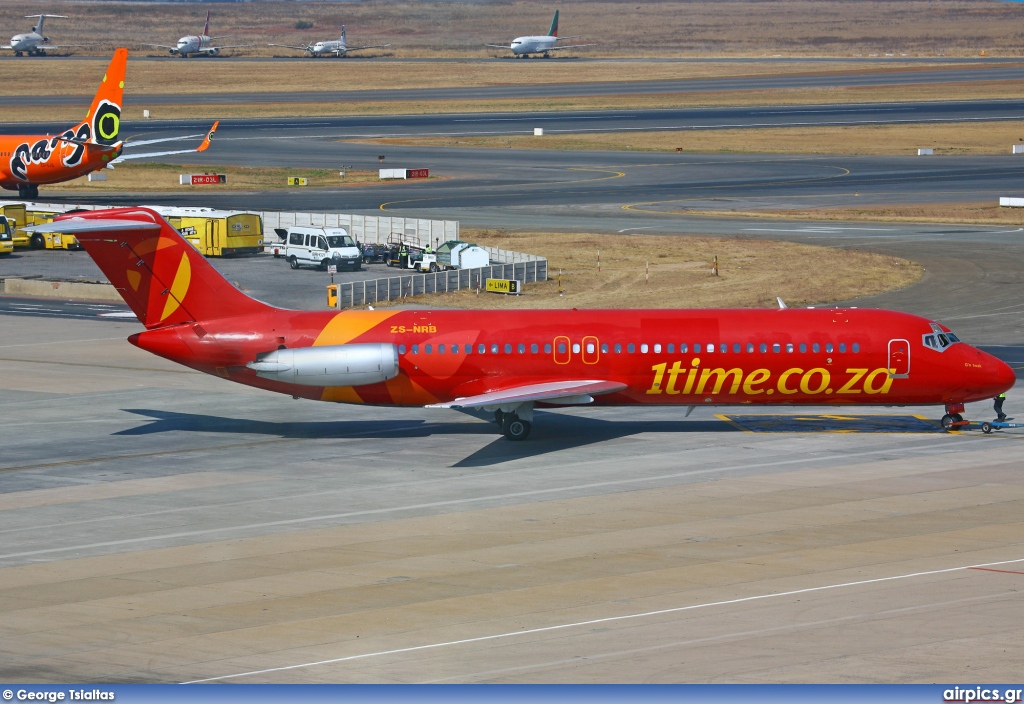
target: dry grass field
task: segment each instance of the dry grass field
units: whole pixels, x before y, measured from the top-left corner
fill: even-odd
[[[103,171],[108,177],[107,181],[97,182],[88,182],[86,177],[51,185],[41,186],[44,191],[78,192],[113,191],[149,192],[186,191],[206,191],[220,189],[240,190],[257,189],[287,188],[287,177],[293,176],[309,178],[309,187],[323,186],[366,185],[380,182],[376,172],[348,171],[342,180],[338,171],[323,169],[223,166],[195,166],[152,163],[124,163]],[[179,173],[218,173],[227,175],[227,183],[223,186],[179,186]]]
[[[921,279],[923,268],[903,259],[864,252],[773,241],[712,238],[499,232],[463,230],[462,239],[487,245],[540,254],[549,259],[551,281],[527,285],[524,295],[515,297],[466,291],[430,296],[422,301],[432,306],[460,308],[572,308],[775,307],[777,295],[793,306],[824,304],[905,287]],[[712,258],[718,256],[719,276],[711,275]],[[562,296],[558,291],[558,272],[561,271]],[[601,272],[596,269],[600,249]],[[644,276],[649,262],[649,278]]]
[[[807,127],[649,131],[576,134],[547,134],[541,137],[529,135],[374,140],[378,143],[494,148],[573,150],[678,151],[697,153],[915,155],[918,148],[933,148],[935,155],[1010,154],[1012,143],[1024,143],[1024,126],[1015,121],[991,122]]]
[[[562,61],[537,61],[525,66],[512,62],[455,62],[441,64],[423,61],[384,62],[315,60],[305,63],[236,61],[198,58],[161,61],[129,61],[125,87],[129,94],[175,94],[256,92],[277,93],[358,90],[463,87],[470,86],[582,83],[629,80],[636,68],[613,61],[580,62]],[[93,94],[108,63],[105,59],[66,61],[25,60],[0,62],[0,73],[17,72],[3,86],[3,95],[38,95]],[[756,75],[852,73],[892,70],[892,66],[878,62],[852,68],[846,64],[826,62],[809,67],[805,64],[772,62],[738,63],[708,61],[688,63],[670,62],[643,64],[643,80],[693,79]],[[902,70],[925,70],[903,66]]]
[[[600,0],[573,0],[561,3],[561,33],[601,41],[601,46],[580,50],[587,55],[717,55],[756,56],[780,54],[828,56],[926,54],[931,55],[1024,54],[1020,33],[1024,6],[988,0],[722,0],[675,0],[638,3]],[[267,56],[288,51],[266,47],[267,42],[294,43],[337,37],[346,23],[350,44],[392,43],[393,47],[378,52],[399,56],[483,56],[496,54],[482,45],[506,42],[516,35],[543,33],[549,26],[554,5],[536,0],[484,2],[430,2],[388,1],[351,3],[275,2],[225,4],[169,3],[65,2],[50,0],[44,11],[71,16],[69,20],[54,20],[48,32],[55,43],[94,42],[111,46],[125,41],[171,44],[181,35],[201,31],[207,8],[212,10],[211,34],[230,35],[233,41],[258,45],[237,52]],[[9,36],[31,26],[22,16],[42,11],[36,2],[14,0],[0,5],[0,32]],[[75,51],[103,55],[104,47],[84,47]],[[313,25],[307,29],[296,28],[299,22]]]

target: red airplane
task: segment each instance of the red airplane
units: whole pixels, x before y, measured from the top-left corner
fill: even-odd
[[[131,344],[185,366],[240,383],[302,398],[343,403],[448,408],[493,415],[508,440],[524,440],[530,432],[534,408],[579,405],[758,405],[945,405],[944,427],[961,421],[965,403],[992,398],[1015,385],[1015,372],[999,359],[964,343],[943,325],[912,314],[870,309],[589,310],[475,311],[404,310],[296,311],[275,308],[248,297],[231,285],[157,213],[144,207],[65,214],[46,226],[47,231],[74,234],[148,330],[129,337]]]
[[[136,154],[122,154],[124,148],[193,138],[201,135],[157,139],[127,143],[118,139],[128,54],[127,49],[119,48],[114,54],[84,121],[58,135],[16,135],[0,137],[0,188],[19,191],[19,198],[37,198],[39,185],[68,181],[106,167],[114,161],[204,151],[209,146],[219,122],[214,124],[199,147],[192,149]]]

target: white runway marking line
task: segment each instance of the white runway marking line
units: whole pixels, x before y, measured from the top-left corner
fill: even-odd
[[[608,617],[577,622],[457,640],[355,655],[332,659],[188,681],[181,684],[193,684],[225,680],[370,658],[504,639],[513,637],[643,618],[707,608],[737,604],[831,590],[914,578],[1024,562],[1024,558],[948,568],[814,587],[671,608],[633,614]]]
[[[746,637],[767,635],[823,626],[896,615],[904,613],[957,605],[1019,595],[1018,591],[1004,591],[998,593],[949,601],[920,604],[912,606],[851,615],[800,623],[782,625],[753,630],[718,634],[713,636],[622,650],[585,655],[587,663],[612,658],[635,655],[648,652],[699,645]],[[559,666],[566,664],[579,664],[579,659],[575,657],[496,670],[469,673],[454,677],[425,681],[424,684],[433,684],[451,681],[464,681],[469,678],[482,677],[492,677],[498,675]]]
[[[390,507],[256,523],[195,530],[93,543],[4,554],[0,554],[0,560],[137,544],[162,540],[174,540],[237,531],[247,531],[277,527],[296,526],[325,521],[335,521],[349,518],[472,504],[489,501],[506,501],[512,499],[654,482],[757,468],[780,467],[811,462],[822,462],[897,452],[892,447],[855,453],[842,453],[758,463],[743,463],[725,467],[700,470],[690,470],[676,473],[549,488]],[[948,445],[929,444],[919,448],[908,448],[903,451],[932,454],[948,451]],[[961,441],[956,447],[961,448],[966,445],[989,441],[988,438]],[[199,450],[184,449],[185,453]],[[0,471],[11,468],[0,467]]]

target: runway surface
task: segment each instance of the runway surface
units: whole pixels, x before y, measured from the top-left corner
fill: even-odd
[[[232,385],[148,356],[123,340],[138,324],[0,316],[6,332],[2,343],[0,497],[0,677],[8,681],[444,682],[694,682],[945,681],[967,671],[977,680],[1012,681],[1019,664],[1024,484],[1019,469],[1019,435],[946,434],[908,408],[838,415],[827,409],[804,409],[798,414],[699,410],[687,420],[674,411],[595,409],[539,414],[531,442],[514,445],[498,438],[491,425],[442,411],[370,409],[300,402]],[[1024,402],[1014,391],[1007,407]]]
[[[623,110],[414,114],[231,119],[220,120],[219,139],[259,141],[277,139],[364,139],[390,137],[473,136],[532,134],[535,127],[542,127],[546,134],[639,131],[682,131],[712,129],[905,124],[992,121],[1016,121],[1024,119],[1024,100],[990,100],[964,101],[950,100],[938,102],[904,102],[676,108]],[[124,121],[121,128],[130,141],[144,137],[173,136],[210,127],[212,120],[205,119]],[[0,134],[51,133],[67,128],[67,123],[38,123],[29,128],[23,123],[0,123]]]
[[[875,71],[861,71],[647,81],[637,80],[606,82],[508,85],[411,89],[385,89],[340,91],[288,92],[197,92],[185,96],[178,94],[135,94],[127,97],[131,104],[143,106],[178,105],[185,99],[191,104],[265,103],[313,103],[343,101],[439,101],[663,94],[813,88],[909,85],[987,81],[1018,81],[1024,79],[1024,65],[964,68],[960,67]],[[93,93],[88,92],[78,95],[0,96],[0,107],[77,105],[88,106]]]

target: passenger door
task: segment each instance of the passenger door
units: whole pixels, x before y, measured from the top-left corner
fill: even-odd
[[[903,379],[909,377],[910,363],[910,346],[908,341],[903,339],[894,339],[889,341],[888,348],[888,367],[890,377]]]

